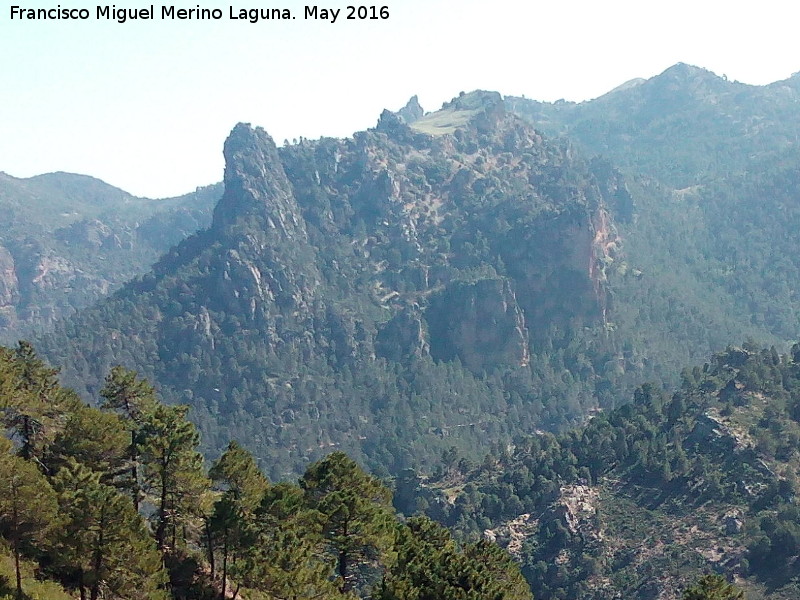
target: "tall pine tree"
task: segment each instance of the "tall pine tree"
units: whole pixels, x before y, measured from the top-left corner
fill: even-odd
[[[341,593],[346,593],[370,581],[370,571],[374,571],[390,557],[394,539],[394,513],[391,502],[391,491],[379,481],[366,473],[343,452],[336,452],[310,466],[300,481],[308,506],[322,514],[322,534],[328,554],[334,563]]]

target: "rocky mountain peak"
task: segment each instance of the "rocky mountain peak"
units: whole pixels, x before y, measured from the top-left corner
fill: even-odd
[[[424,111],[418,100],[418,96],[414,95],[409,100],[406,105],[397,112],[397,114],[405,123],[409,124],[414,122],[423,117]]]
[[[277,233],[283,238],[290,239],[298,236],[305,238],[305,228],[292,193],[292,189],[282,165],[273,139],[261,128],[252,128],[249,124],[239,123],[234,128],[225,143],[223,152],[226,164],[224,177],[225,191],[214,212],[213,228],[222,228],[242,220],[255,219],[268,230]]]
[[[686,80],[698,77],[712,77],[716,78],[717,76],[709,70],[691,65],[681,62],[679,62],[665,70],[661,75],[663,77],[669,77]]]
[[[726,78],[719,76],[708,70],[683,63],[678,63],[644,84],[652,94],[666,94],[670,97],[677,95],[681,96],[688,95],[703,99],[726,93],[730,85]]]

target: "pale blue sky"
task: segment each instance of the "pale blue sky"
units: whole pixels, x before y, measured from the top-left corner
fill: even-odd
[[[237,8],[290,7],[298,19],[254,24],[240,21],[146,21],[125,23],[89,21],[22,22],[9,20],[10,6],[23,0],[2,1],[0,16],[0,170],[21,177],[58,170],[90,174],[137,195],[156,197],[179,194],[222,179],[222,143],[235,122],[244,121],[263,126],[278,142],[299,137],[344,136],[375,125],[382,108],[398,109],[415,93],[426,110],[433,110],[460,92],[479,88],[544,100],[593,98],[634,77],[651,77],[677,62],[690,63],[747,83],[763,84],[788,77],[800,68],[796,39],[797,8],[784,0],[710,2],[679,0],[651,3],[640,0],[492,0],[382,0],[391,13],[387,21],[316,23],[302,19],[304,2],[254,0],[200,2],[201,7]],[[96,9],[93,0],[60,0],[61,7]],[[26,7],[55,6],[58,2],[26,0]],[[116,6],[143,7],[150,3],[121,1]],[[348,2],[331,2],[320,7],[343,8]],[[195,7],[199,2],[176,2],[176,6]]]

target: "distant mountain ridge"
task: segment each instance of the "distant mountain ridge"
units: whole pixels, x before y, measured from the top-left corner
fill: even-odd
[[[729,80],[699,67],[678,63],[657,76],[632,86],[625,84],[594,100],[580,103],[567,102],[547,103],[512,97],[504,98],[510,109],[528,119],[544,132],[551,135],[564,135],[591,154],[601,154],[619,166],[637,173],[657,174],[664,182],[679,188],[693,185],[700,174],[717,171],[722,164],[732,172],[744,170],[752,161],[754,151],[771,160],[781,160],[783,152],[792,151],[800,134],[800,78],[795,76],[764,86],[754,86]]]
[[[60,172],[21,179],[0,172],[0,206],[5,218],[0,237],[0,339],[10,343],[16,338],[30,335],[33,330],[46,328],[75,310],[88,306],[136,275],[143,273],[169,247],[210,222],[211,210],[221,191],[220,186],[211,186],[181,197],[161,200],[138,198],[92,177]]]

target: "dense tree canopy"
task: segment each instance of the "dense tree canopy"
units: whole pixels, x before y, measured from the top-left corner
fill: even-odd
[[[186,419],[187,407],[163,405],[151,385],[132,372],[115,366],[108,375],[99,409],[84,405],[55,381],[56,371],[46,366],[26,343],[14,351],[0,347],[0,415],[12,439],[0,438],[0,534],[7,541],[15,567],[17,599],[27,599],[23,573],[31,562],[82,600],[113,598],[133,600],[236,598],[271,598],[285,600],[332,600],[366,596],[387,577],[400,549],[396,535],[400,527],[393,510],[391,490],[340,451],[310,465],[298,484],[269,484],[252,455],[234,441],[207,472],[198,450],[198,430]],[[513,578],[517,570],[504,551],[471,545],[462,555],[481,565],[480,585],[487,586]],[[18,415],[35,415],[40,428],[20,429]]]

